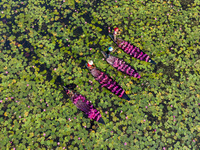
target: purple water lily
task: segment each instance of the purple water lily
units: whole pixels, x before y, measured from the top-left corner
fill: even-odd
[[[71,99],[71,100],[76,107],[85,113],[88,117],[89,118],[94,120],[100,123],[105,124],[105,123],[102,118],[100,112],[95,109],[91,103],[87,100],[86,99],[85,97],[72,91],[73,90],[70,90],[66,87],[64,87],[65,90],[68,96],[69,95]]]

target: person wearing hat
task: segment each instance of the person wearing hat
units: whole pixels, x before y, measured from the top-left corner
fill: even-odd
[[[114,28],[113,37],[114,35],[114,41],[116,41],[116,36],[119,35],[120,35],[119,28],[115,27],[117,28]]]
[[[87,64],[88,69],[91,70],[97,67],[94,66],[96,65],[94,65],[92,60],[89,60]]]

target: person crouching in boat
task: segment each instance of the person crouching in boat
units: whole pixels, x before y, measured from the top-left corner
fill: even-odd
[[[119,28],[115,27],[117,28],[114,28],[113,37],[114,35],[114,41],[116,41],[116,36],[119,35],[120,35]]]
[[[94,65],[92,60],[89,60],[87,64],[88,69],[91,70],[97,67],[94,66],[96,65]]]
[[[115,52],[117,49],[116,47],[113,51],[113,47],[109,47],[108,50],[108,54],[107,52],[108,56],[108,58],[110,54]]]
[[[89,60],[87,64],[86,65],[89,70],[91,73],[95,78],[99,76],[101,73],[101,71],[97,70],[96,66],[94,65],[92,60]]]

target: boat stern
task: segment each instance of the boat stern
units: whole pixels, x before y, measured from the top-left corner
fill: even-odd
[[[101,52],[105,59],[106,58],[108,57],[108,54],[105,53],[107,52],[102,51]]]

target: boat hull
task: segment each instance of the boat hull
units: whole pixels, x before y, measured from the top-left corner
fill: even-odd
[[[119,38],[118,37],[116,41],[114,41],[114,39],[113,35],[109,34],[109,36],[113,41],[113,42],[117,44],[117,46],[123,50],[124,52],[137,59],[139,59],[143,61],[149,62],[153,64],[156,64],[151,58],[137,47],[136,47],[133,45]]]

